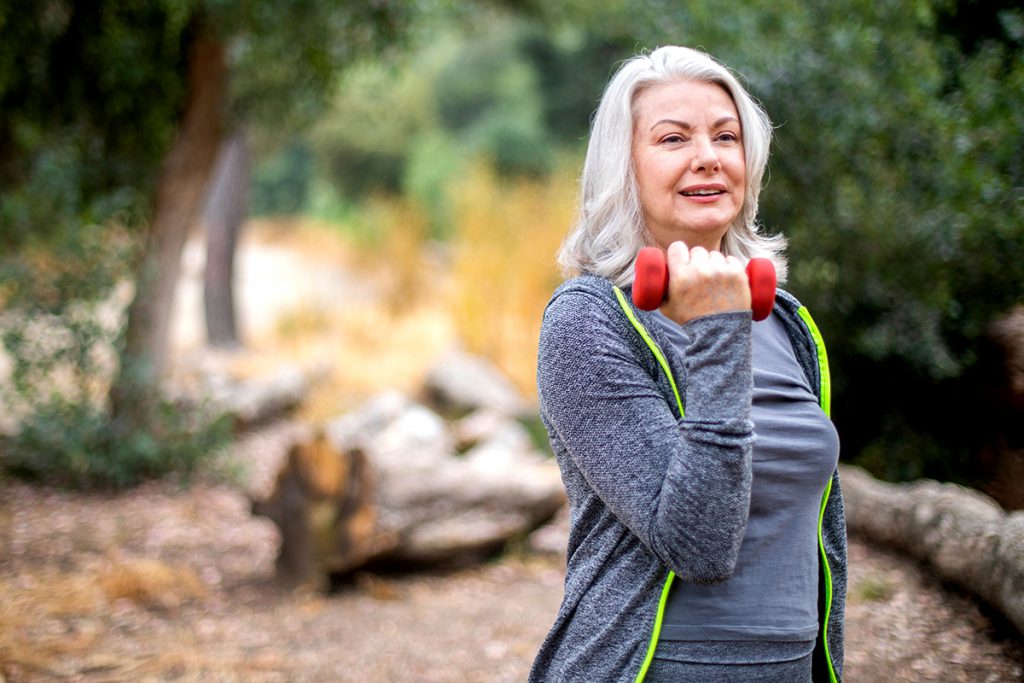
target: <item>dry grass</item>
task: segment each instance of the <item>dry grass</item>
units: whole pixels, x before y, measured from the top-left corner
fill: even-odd
[[[511,183],[500,180],[487,168],[482,166],[469,173],[456,190],[456,219],[452,279],[449,297],[455,328],[468,350],[488,358],[506,372],[525,395],[535,397],[536,348],[543,308],[560,279],[554,256],[573,218],[575,210],[575,185],[568,172],[558,173],[543,181],[519,181]]]
[[[300,417],[313,421],[328,420],[385,388],[414,392],[433,363],[448,348],[458,345],[491,360],[506,373],[529,400],[535,397],[536,347],[542,309],[560,278],[553,256],[573,217],[575,185],[568,171],[544,181],[505,182],[481,164],[451,188],[457,207],[452,239],[442,246],[427,239],[427,217],[418,207],[402,200],[370,200],[360,220],[373,226],[376,238],[360,243],[346,238],[338,226],[302,220],[256,222],[247,229],[249,238],[295,251],[312,269],[318,265],[350,273],[369,292],[328,301],[304,301],[279,315],[269,334],[249,340],[249,352],[233,361],[232,373],[243,376],[265,374],[284,363],[325,368]]]
[[[156,560],[140,558],[128,559],[114,558],[97,577],[97,582],[109,604],[121,600],[127,600],[144,607],[156,607],[172,611],[187,602],[203,600],[208,593],[197,575],[189,568],[178,566],[172,566]]]
[[[113,554],[92,566],[65,571],[50,567],[38,568],[30,574],[20,574],[0,580],[0,665],[39,675],[59,677],[63,674],[61,660],[69,657],[84,658],[104,636],[103,629],[96,626],[106,622],[119,601],[126,601],[140,608],[171,611],[187,603],[206,599],[206,590],[193,570],[149,559],[120,557]],[[93,663],[99,668],[105,668],[107,664]],[[88,622],[88,626],[74,627]]]

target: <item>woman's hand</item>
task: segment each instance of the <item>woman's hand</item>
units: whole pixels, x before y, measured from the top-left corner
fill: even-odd
[[[667,261],[669,273],[669,284],[667,296],[659,310],[667,317],[680,324],[708,314],[732,311],[749,311],[751,307],[750,285],[743,265],[736,257],[724,255],[717,251],[709,252],[702,247],[695,247],[691,250],[681,240],[671,243],[667,251]]]

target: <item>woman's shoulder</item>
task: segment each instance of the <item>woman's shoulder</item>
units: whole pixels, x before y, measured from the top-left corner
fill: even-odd
[[[541,332],[542,339],[553,336],[565,339],[574,339],[577,343],[585,345],[589,339],[607,343],[616,338],[621,342],[625,342],[629,322],[622,308],[622,304],[612,282],[604,278],[592,275],[581,275],[565,281],[554,291],[544,311]],[[629,293],[628,288],[622,295],[628,303]]]
[[[555,348],[560,353],[571,352],[581,360],[609,354],[636,357],[647,363],[649,352],[645,338],[652,338],[663,349],[668,348],[668,342],[654,319],[654,313],[636,308],[631,301],[631,290],[628,286],[620,290],[608,279],[592,275],[581,275],[565,281],[555,290],[544,313],[540,335],[541,353]],[[638,334],[637,326],[643,328],[643,334]]]
[[[607,312],[619,309],[613,285],[609,280],[595,275],[584,274],[567,280],[557,287],[547,304],[545,311],[545,321],[561,319],[567,317],[574,319],[589,320],[594,316],[602,317]]]
[[[780,306],[788,313],[796,314],[796,311],[803,307],[803,305],[795,295],[781,288],[776,288],[776,305]]]
[[[563,296],[573,294],[581,294],[599,299],[611,299],[614,295],[614,285],[607,279],[593,274],[583,274],[567,279],[556,288],[551,298],[552,302]]]

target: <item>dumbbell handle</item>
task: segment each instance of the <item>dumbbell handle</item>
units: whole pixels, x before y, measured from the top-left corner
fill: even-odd
[[[637,307],[643,310],[653,310],[661,306],[667,293],[669,276],[665,254],[657,247],[643,247],[638,254],[635,266],[632,296]],[[774,265],[768,258],[753,258],[747,263],[746,270],[751,292],[752,316],[755,321],[763,320],[769,316],[774,304],[777,280]]]

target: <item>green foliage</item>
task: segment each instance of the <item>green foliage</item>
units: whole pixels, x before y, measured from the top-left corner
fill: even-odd
[[[20,477],[53,485],[77,488],[126,488],[150,479],[174,475],[185,481],[200,472],[217,471],[219,457],[230,436],[230,421],[205,416],[194,406],[182,406],[166,400],[158,402],[157,412],[144,427],[123,434],[114,432],[107,411],[88,402],[74,401],[55,396],[44,402],[35,404],[33,412],[23,421],[17,435],[4,444],[0,462],[3,470]]]
[[[135,387],[135,399],[151,407],[137,424],[113,424],[106,394],[118,366],[135,362],[117,352],[124,301],[115,301],[116,283],[133,280],[154,185],[169,145],[177,133],[189,86],[188,57],[200,35],[225,47],[232,75],[231,114],[258,127],[260,140],[281,139],[276,131],[310,121],[328,99],[339,67],[397,42],[421,4],[392,0],[266,2],[262,0],[156,0],[152,2],[54,0],[0,4],[0,202],[0,331],[8,376],[0,375],[4,427],[17,433],[3,443],[0,467],[60,484],[122,486],[173,471],[188,473],[208,458],[224,431],[200,411],[153,398],[154,387]],[[262,178],[273,210],[288,210],[303,203],[303,192],[290,190],[285,177],[309,161],[294,151],[282,161],[286,172]],[[295,194],[289,206],[281,196]]]
[[[1021,301],[1024,270],[1024,176],[1020,163],[1024,134],[1021,52],[992,42],[972,55],[959,55],[937,30],[926,5],[910,16],[895,6],[874,4],[859,9],[857,23],[823,8],[811,13],[804,56],[790,64],[780,59],[772,81],[764,80],[759,94],[779,126],[769,185],[763,196],[762,217],[789,235],[794,268],[789,286],[814,310],[829,341],[836,383],[835,412],[846,450],[878,474],[894,478],[925,476],[969,481],[980,475],[971,455],[1009,426],[998,422],[991,398],[999,386],[981,377],[993,359],[981,357],[989,322]]]
[[[105,399],[111,377],[117,366],[117,299],[77,298],[61,288],[62,277],[56,275],[50,293],[38,283],[26,283],[16,298],[20,305],[0,315],[4,353],[10,364],[10,374],[0,386],[0,401],[6,409],[3,417],[14,433],[0,444],[0,470],[51,484],[79,487],[126,487],[148,478],[174,474],[185,477],[214,464],[218,449],[226,443],[228,425],[194,406],[187,408],[164,399],[156,400],[152,419],[126,430],[113,426]],[[92,267],[104,259],[87,254],[76,262]],[[43,294],[26,302],[20,295],[29,290]],[[83,279],[104,289],[101,277]],[[80,281],[80,273],[70,281]]]
[[[148,183],[152,182],[163,151],[173,132],[183,95],[181,26],[171,18],[173,3],[47,3],[20,3],[0,9],[0,182],[5,190],[0,200],[0,241],[6,254],[24,244],[67,230],[69,221],[102,222],[116,213],[142,213]]]
[[[273,155],[267,158],[254,169],[251,180],[252,198],[249,208],[250,214],[257,215],[295,214],[307,206],[313,169],[313,157],[308,147],[300,142],[294,142],[281,148]]]
[[[450,235],[454,218],[452,201],[448,189],[453,180],[461,177],[468,165],[465,151],[461,149],[456,141],[442,131],[434,130],[418,136],[411,146],[404,170],[402,185],[406,194],[419,206],[423,207],[429,218],[431,235],[442,238]]]
[[[349,0],[345,2],[326,0],[290,0],[286,2],[268,2],[264,0],[208,0],[213,15],[224,35],[231,38],[233,61],[232,101],[236,115],[261,127],[264,136],[281,138],[280,131],[293,132],[315,121],[334,92],[338,71],[368,56],[379,55],[402,43],[410,26],[426,9],[423,3],[404,0]]]
[[[313,185],[326,181],[333,187],[332,194],[342,202],[357,203],[379,194],[404,194],[429,211],[432,235],[443,237],[451,232],[452,208],[449,187],[466,173],[474,160],[483,158],[505,178],[544,176],[552,172],[559,154],[580,148],[612,62],[628,54],[624,41],[592,35],[573,28],[553,27],[493,9],[462,8],[464,23],[442,23],[422,32],[412,51],[404,57],[359,64],[343,76],[328,114],[319,121],[302,144],[312,152],[316,160]],[[324,216],[324,192],[319,189],[307,209]],[[277,157],[267,157],[263,164],[274,168]],[[265,186],[255,186],[253,192],[257,196]]]

